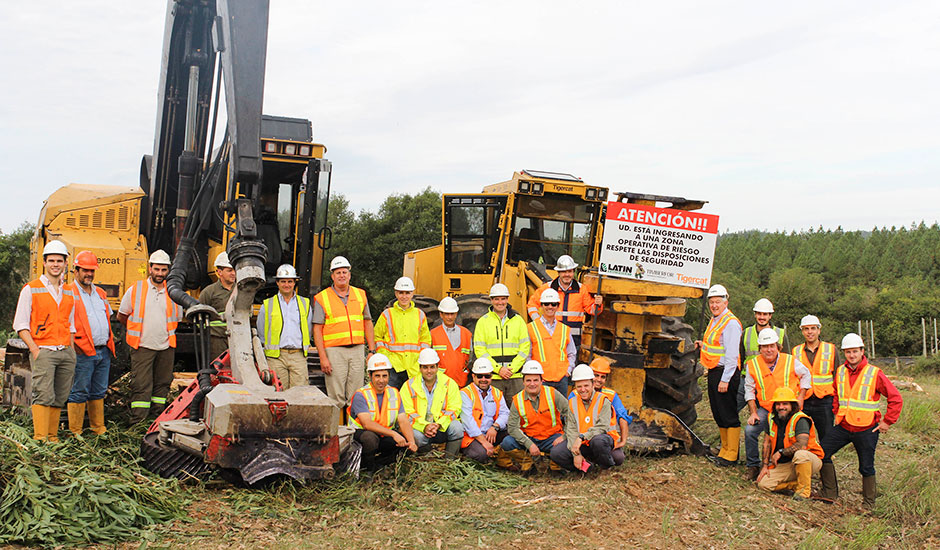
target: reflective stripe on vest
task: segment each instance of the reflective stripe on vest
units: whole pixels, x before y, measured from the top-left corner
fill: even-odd
[[[569,365],[566,351],[568,339],[570,338],[570,327],[560,322],[555,322],[555,334],[550,334],[540,319],[528,324],[528,332],[532,346],[531,350],[532,358],[542,364],[544,370],[543,379],[553,382],[559,381],[567,375]]]
[[[594,391],[589,405],[590,415],[587,414],[587,410],[584,406],[583,401],[577,393],[569,399],[569,408],[575,411],[578,422],[578,430],[581,435],[585,435],[590,428],[594,427],[596,421],[599,416],[603,404],[606,399],[611,402],[611,413],[610,428],[607,432],[613,438],[616,443],[619,439],[619,433],[615,430],[616,426],[616,417],[613,411],[612,400],[609,396],[600,391]]]
[[[264,354],[269,357],[280,357],[280,339],[283,329],[283,318],[280,307],[279,293],[264,301],[265,315],[265,344]],[[302,339],[302,349],[304,356],[307,356],[310,340],[308,316],[310,306],[308,298],[295,295],[297,301]]]
[[[379,411],[377,395],[374,389],[370,384],[359,389],[356,393],[363,395],[365,399],[370,413],[374,421],[387,428],[392,429],[396,424],[397,415],[401,407],[400,394],[394,387],[387,386],[385,390],[381,409]],[[351,407],[352,399],[347,407],[348,425],[355,428],[364,429],[357,417],[353,415]]]
[[[779,353],[773,372],[760,356],[756,357],[748,362],[748,368],[755,385],[755,396],[760,406],[772,412],[772,404],[771,399],[776,389],[784,385],[791,388],[797,395],[799,391],[799,379],[796,375],[794,369],[795,363],[792,355]]]
[[[427,396],[428,391],[421,377],[410,378],[406,383],[411,398],[414,412],[409,414],[409,419],[412,423],[419,418],[426,417],[428,410],[428,401],[430,397],[430,409],[432,420],[438,415],[450,417],[451,421],[456,421],[460,407],[453,407],[449,400],[448,384],[454,383],[449,377],[438,371],[433,395]],[[419,396],[414,384],[419,385],[423,390]],[[420,401],[424,401],[424,408],[419,408]]]
[[[740,325],[740,321],[726,308],[724,312],[719,318],[711,320],[704,334],[700,354],[700,362],[708,369],[716,368],[722,358],[725,354],[725,349],[721,344],[720,338],[722,333],[729,323],[733,321]]]
[[[325,347],[357,345],[364,343],[364,312],[366,304],[366,292],[356,287],[349,286],[349,293],[345,305],[332,286],[317,294],[314,299],[324,311],[323,338]]]
[[[37,346],[69,346],[71,342],[71,328],[70,317],[74,304],[74,293],[66,286],[62,287],[60,299],[58,303],[39,278],[26,284],[30,289],[31,296],[30,317],[30,333]]]
[[[71,285],[73,294],[78,297],[75,301],[75,312],[74,316],[76,332],[75,335],[75,345],[87,356],[92,356],[96,355],[95,345],[92,339],[90,324],[83,301],[78,293],[82,291],[76,282]],[[107,294],[100,288],[93,285],[93,289],[95,290],[105,306],[105,312],[106,318],[108,313],[107,306]],[[116,356],[114,343],[113,332],[110,328],[110,321],[108,318],[109,326],[109,335],[107,346],[113,356]]]
[[[471,347],[471,333],[464,327],[457,325],[460,336],[459,349],[454,349],[443,324],[440,324],[430,331],[432,348],[437,352],[440,359],[439,368],[462,388],[467,384],[467,376],[466,368],[470,357]]]
[[[833,375],[836,353],[834,344],[826,342],[820,342],[817,352],[812,362],[809,362],[808,357],[805,352],[805,344],[799,344],[793,348],[793,355],[799,359],[799,361],[808,367],[811,373],[813,387],[811,391],[816,397],[821,398],[834,393],[833,382]]]
[[[396,336],[396,330],[392,318],[391,308],[387,308],[382,314],[385,320],[388,331],[389,342],[381,341],[377,342],[377,347],[386,349],[391,352],[411,352],[418,353],[422,348],[421,343],[417,340],[413,342],[409,341],[403,342],[399,336]],[[416,333],[416,337],[420,338],[420,326],[426,322],[426,315],[422,310],[418,309],[419,317],[419,321],[418,325],[419,329]],[[413,305],[411,307],[418,307]]]
[[[539,439],[545,439],[555,433],[561,433],[560,420],[555,405],[553,388],[543,385],[541,398],[538,412],[532,406],[530,400],[526,398],[524,389],[515,396],[516,406],[520,416],[522,430],[527,436]],[[545,418],[546,413],[550,419],[550,424]]]
[[[866,427],[874,424],[875,414],[879,409],[879,401],[876,397],[877,389],[877,380],[880,369],[870,364],[866,364],[853,385],[849,385],[847,368],[844,364],[837,369],[837,382],[839,398],[839,410],[835,419],[835,424],[839,424],[843,418],[852,426],[861,427]]]
[[[126,331],[126,341],[129,346],[135,349],[139,349],[141,334],[142,336],[146,304],[146,298],[149,291],[150,284],[144,284],[150,279],[138,281],[131,289],[132,294],[133,310],[127,318]],[[164,291],[166,302],[166,327],[169,339],[169,347],[176,348],[176,329],[179,321],[182,317],[182,310],[179,305],[172,301],[168,293]],[[165,290],[165,282],[160,284]]]
[[[749,360],[755,357],[759,354],[758,332],[755,324],[746,328],[743,333],[742,340],[745,353],[745,361]],[[780,346],[783,346],[784,338],[784,331],[782,328],[772,327],[775,332],[776,332]]]
[[[479,394],[479,390],[475,385],[471,384],[461,389],[461,393],[465,395],[471,400],[472,406],[472,418],[478,427],[482,430],[483,408],[483,404]],[[502,392],[495,387],[491,387],[490,392],[496,405],[495,412],[492,419],[492,426],[496,426],[496,422],[499,416],[502,399]],[[470,437],[465,431],[461,444],[461,449],[466,447],[476,438]]]
[[[816,430],[811,418],[803,412],[798,411],[791,415],[786,426],[783,441],[782,448],[788,448],[796,442],[796,434],[795,429],[797,421],[801,418],[806,418],[810,423],[809,439],[806,449],[822,459],[824,457],[824,453],[818,441]],[[776,441],[777,433],[777,423],[771,420],[769,422],[769,432],[771,441]]]

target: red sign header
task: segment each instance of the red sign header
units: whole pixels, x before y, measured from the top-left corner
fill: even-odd
[[[639,224],[650,225],[679,230],[716,234],[718,230],[718,222],[719,216],[691,211],[684,211],[634,204],[615,202],[609,202],[606,219]]]

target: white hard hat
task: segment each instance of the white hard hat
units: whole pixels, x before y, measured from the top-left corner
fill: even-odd
[[[527,360],[524,364],[520,372],[524,375],[534,374],[543,375],[544,373],[542,365],[538,361],[534,360]]]
[[[156,250],[150,255],[149,260],[149,264],[171,265],[171,260],[169,255],[165,251],[161,250]]]
[[[227,252],[223,251],[218,255],[214,261],[214,267],[219,268],[233,268],[229,260]]]
[[[440,358],[437,352],[430,348],[424,348],[419,352],[418,357],[418,365],[435,365],[440,362]]]
[[[727,289],[723,285],[719,284],[715,284],[708,289],[707,298],[716,297],[723,297],[727,298],[729,295]]]
[[[484,374],[493,373],[493,368],[492,363],[490,359],[486,357],[480,357],[475,360],[472,367],[472,374]]]
[[[561,271],[572,270],[578,267],[578,264],[574,261],[572,257],[568,255],[561,255],[558,259],[555,268],[556,271]]]
[[[505,284],[499,283],[495,283],[491,288],[489,292],[489,297],[509,297],[510,293],[508,288]]]
[[[68,250],[66,246],[62,241],[58,240],[52,240],[45,245],[43,249],[43,257],[52,254],[58,254],[67,257],[69,254]]]
[[[542,292],[540,299],[540,304],[551,303],[560,303],[560,297],[557,291],[551,288],[548,288]]]
[[[449,296],[443,298],[440,302],[438,306],[438,311],[442,313],[459,313],[459,308],[456,300]]]
[[[775,344],[779,343],[779,338],[777,332],[773,328],[769,328],[762,329],[758,335],[758,345],[764,345]]]
[[[413,281],[408,277],[399,277],[394,286],[394,291],[415,291],[415,287]]]
[[[341,256],[337,256],[332,259],[330,266],[330,271],[341,268],[346,268],[351,269],[351,265],[349,261],[345,257]]]
[[[295,269],[293,265],[287,264],[283,264],[276,269],[275,279],[298,279],[297,274]]]
[[[862,338],[858,334],[852,333],[848,333],[843,337],[841,345],[841,349],[864,348],[864,344]]]
[[[571,381],[574,382],[586,380],[594,380],[594,373],[593,369],[589,366],[585,364],[579,364],[574,368],[572,372]]]
[[[767,298],[761,298],[754,304],[753,311],[755,312],[770,313],[774,313],[773,303]]]
[[[809,326],[814,326],[821,327],[821,323],[817,316],[813,315],[807,315],[802,318],[800,323],[800,327]]]
[[[390,361],[386,356],[380,353],[374,353],[369,359],[367,363],[367,371],[370,372],[382,370],[391,370],[392,368]]]

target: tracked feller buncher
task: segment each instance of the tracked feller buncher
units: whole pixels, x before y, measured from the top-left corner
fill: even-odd
[[[488,290],[494,282],[509,286],[511,307],[518,312],[525,312],[528,298],[542,285],[557,276],[553,268],[559,256],[568,254],[580,265],[578,279],[590,292],[603,295],[603,313],[585,320],[578,357],[582,363],[602,355],[613,363],[607,384],[618,392],[634,419],[627,444],[631,450],[644,453],[674,451],[702,454],[711,452],[691,428],[697,417],[695,406],[703,397],[697,381],[703,373],[694,348],[692,327],[682,322],[687,299],[702,297],[702,289],[597,275],[608,189],[592,186],[569,174],[527,170],[514,173],[510,180],[484,187],[482,193],[442,195],[442,244],[404,254],[404,275],[412,277],[420,294],[415,299],[432,324],[439,316],[435,307],[444,296],[452,296],[460,306],[459,322],[471,330],[489,307]],[[685,210],[700,209],[706,201],[618,192],[615,200]]]

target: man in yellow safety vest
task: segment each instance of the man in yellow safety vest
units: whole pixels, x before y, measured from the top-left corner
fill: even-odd
[[[309,385],[309,373],[307,363],[307,356],[310,345],[310,330],[312,318],[309,298],[297,295],[295,290],[298,277],[295,268],[287,263],[277,269],[275,277],[278,288],[278,293],[264,301],[257,317],[256,326],[258,334],[264,347],[264,352],[269,366],[276,374],[285,390],[297,386]]]
[[[421,350],[418,355],[420,375],[409,379],[403,387],[401,392],[404,403],[404,409],[412,426],[414,439],[420,450],[428,450],[431,443],[445,443],[445,454],[450,458],[456,457],[460,450],[463,437],[463,427],[459,420],[462,404],[460,391],[456,383],[438,368],[439,356],[435,350],[427,348]]]
[[[388,356],[394,369],[389,384],[400,389],[409,378],[421,376],[417,356],[422,349],[431,349],[431,337],[425,313],[412,302],[416,287],[409,277],[400,277],[394,285],[396,301],[392,306],[385,309],[375,325],[376,344],[378,352]]]
[[[509,288],[500,282],[492,286],[489,293],[491,304],[490,310],[478,320],[474,330],[473,341],[474,353],[477,358],[486,358],[491,361],[494,369],[493,385],[502,391],[506,396],[511,397],[521,391],[523,386],[521,369],[530,353],[531,346],[526,323],[523,316],[514,311],[508,304]]]

